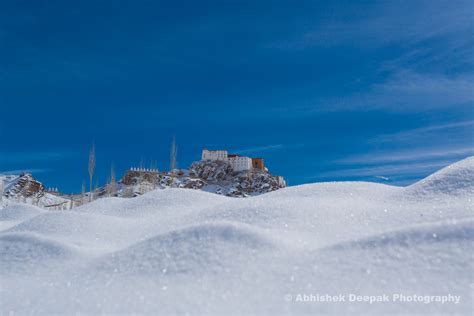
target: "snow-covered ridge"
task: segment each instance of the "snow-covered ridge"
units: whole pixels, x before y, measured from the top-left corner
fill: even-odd
[[[35,314],[67,314],[72,313],[95,314],[197,314],[201,315],[364,314],[470,314],[472,305],[472,244],[474,240],[472,198],[474,160],[470,158],[451,166],[416,184],[405,188],[362,182],[319,183],[285,188],[273,192],[244,199],[237,199],[197,190],[170,189],[153,191],[132,199],[104,198],[68,211],[50,212],[28,205],[12,203],[0,212],[0,278],[7,291],[3,291],[0,313]],[[459,297],[458,303],[411,303],[392,301],[374,304],[351,302],[328,303],[295,301],[299,294],[314,295],[391,295],[395,293],[424,296],[449,295]]]
[[[1,200],[5,199],[7,201],[19,202],[52,209],[66,209],[70,208],[70,201],[54,194],[48,193],[42,183],[35,179],[31,173],[23,173],[19,175],[0,175],[0,194]],[[5,201],[0,201],[0,205],[6,203]]]
[[[159,172],[147,169],[141,170],[134,169],[127,171],[119,183],[116,196],[137,196],[154,189],[179,188],[193,189],[233,197],[245,197],[254,196],[274,191],[287,186],[282,177],[272,175],[267,169],[254,169],[240,171],[236,171],[228,161],[218,160],[201,160],[193,163],[188,170],[176,170],[172,172]],[[106,190],[104,189],[102,195],[106,195]]]
[[[418,182],[408,187],[406,191],[412,194],[447,194],[451,195],[474,194],[474,184],[471,180],[474,176],[474,157],[470,157],[446,167]]]
[[[138,168],[132,168],[126,172],[120,181],[97,188],[92,193],[94,200],[106,197],[125,197],[130,198],[142,195],[153,190],[175,188],[192,189],[215,193],[221,195],[236,197],[246,197],[258,195],[280,189],[286,185],[282,177],[273,176],[265,169],[255,169],[236,172],[228,162],[222,161],[200,161],[192,164],[189,170],[174,170],[170,172],[160,172],[156,169]],[[90,191],[82,194],[70,195],[61,194],[58,189],[46,190],[43,184],[34,178],[32,174],[23,173],[19,175],[0,175],[0,207],[9,201],[19,202],[37,206],[52,210],[67,210],[89,202]]]

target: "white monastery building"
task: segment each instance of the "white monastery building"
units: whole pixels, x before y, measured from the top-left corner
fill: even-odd
[[[235,172],[250,170],[253,168],[263,170],[264,168],[263,159],[259,158],[253,158],[245,156],[241,156],[236,154],[230,154],[225,150],[211,150],[203,149],[202,154],[202,160],[218,160],[225,161],[229,162]]]
[[[218,160],[227,161],[228,153],[226,150],[211,150],[203,149],[202,154],[202,160]]]
[[[252,169],[252,159],[249,157],[242,156],[236,155],[228,155],[227,160],[231,165],[233,167],[234,171],[243,171]]]

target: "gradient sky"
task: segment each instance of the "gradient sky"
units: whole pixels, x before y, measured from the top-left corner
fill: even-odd
[[[47,186],[58,186],[63,192],[79,191],[83,180],[87,179],[87,159],[89,146],[94,140],[97,148],[97,173],[100,184],[105,182],[112,160],[120,176],[129,167],[157,159],[159,168],[167,169],[171,139],[175,133],[179,147],[178,162],[183,169],[199,158],[202,147],[264,157],[271,172],[287,177],[290,185],[329,180],[364,180],[395,184],[411,183],[448,164],[473,154],[474,116],[474,1],[169,1],[31,0],[27,1],[1,1],[0,9],[0,172],[9,173],[29,170]]]

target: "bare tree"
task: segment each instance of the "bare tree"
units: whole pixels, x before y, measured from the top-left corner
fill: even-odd
[[[81,190],[81,203],[82,205],[85,201],[86,189],[86,185],[85,180],[83,180]]]
[[[170,166],[171,184],[171,188],[174,184],[175,174],[174,170],[177,168],[177,156],[178,148],[176,142],[176,138],[174,135],[173,137],[170,152]]]
[[[113,163],[111,164],[110,175],[110,180],[109,184],[107,188],[108,194],[110,196],[115,196],[116,192],[116,179],[114,167]]]
[[[177,166],[177,152],[178,150],[176,142],[176,138],[174,135],[173,137],[170,152],[170,171],[173,171]]]
[[[95,167],[96,159],[95,148],[95,144],[93,143],[89,153],[89,159],[88,170],[90,183],[90,187],[89,202],[93,201],[92,200],[92,183]]]
[[[143,188],[144,178],[144,160],[142,156],[140,159],[139,171],[138,180],[138,191],[140,194],[144,194],[145,193]]]

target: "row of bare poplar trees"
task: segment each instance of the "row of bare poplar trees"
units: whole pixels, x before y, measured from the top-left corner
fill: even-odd
[[[96,155],[95,144],[93,143],[90,149],[89,154],[88,164],[89,186],[88,201],[91,202],[94,198],[94,193],[98,187],[96,182],[96,187],[93,191],[93,179],[95,171],[96,165]],[[170,172],[172,176],[172,180],[174,183],[174,172],[177,168],[177,161],[178,147],[176,142],[176,138],[177,137],[173,136],[170,151]],[[110,177],[106,186],[106,190],[107,196],[115,196],[117,192],[117,184],[115,171],[113,163],[112,163],[110,171]],[[83,182],[82,187],[82,193],[81,193],[83,200],[85,200],[86,194],[85,182]]]

